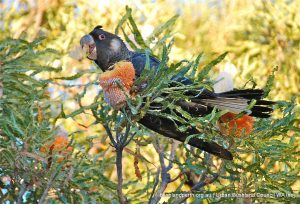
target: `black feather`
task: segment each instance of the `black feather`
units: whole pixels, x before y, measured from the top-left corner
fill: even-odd
[[[188,94],[191,95],[191,102],[202,105],[206,106],[207,111],[204,111],[203,107],[203,113],[199,114],[199,117],[209,113],[209,110],[212,110],[213,106],[216,106],[222,109],[228,108],[229,112],[230,110],[241,111],[246,110],[246,106],[252,102],[252,100],[256,100],[255,104],[251,110],[251,116],[263,118],[269,117],[273,110],[270,106],[276,103],[265,100],[261,100],[264,94],[264,91],[260,89],[247,89],[243,90],[236,90],[220,93],[214,93],[207,90],[204,90],[196,95],[195,90],[193,93],[189,92]],[[194,109],[189,107],[187,110],[190,114],[195,114]],[[194,103],[193,105],[192,107],[195,107]],[[189,105],[185,105],[185,107]]]
[[[171,138],[175,139],[179,141],[184,142],[189,135],[198,134],[200,133],[197,129],[192,127],[188,129],[188,130],[184,132],[180,132],[177,128],[173,121],[170,120],[165,118],[156,116],[154,115],[147,114],[138,122],[140,123],[146,127],[158,133],[168,137]],[[188,143],[189,144],[200,149],[224,159],[230,160],[234,159],[231,153],[226,149],[214,142],[206,142],[201,139],[197,138],[191,138]],[[179,125],[181,124],[176,124]]]
[[[271,116],[270,113],[259,112],[253,111],[252,112],[250,115],[251,116],[259,118],[269,118]]]
[[[94,30],[97,29],[102,29],[104,27],[100,25],[97,25],[94,29]]]
[[[276,102],[264,100],[257,100],[255,104],[258,105],[274,105],[275,103]]]
[[[236,98],[241,98],[250,99],[254,99],[258,100],[262,98],[264,94],[264,91],[260,89],[246,89],[244,90],[235,90],[222,93],[218,93],[217,96],[221,97]]]
[[[260,112],[265,112],[270,113],[274,110],[272,108],[263,106],[258,106],[256,105],[252,107],[251,111]]]
[[[208,114],[212,111],[212,107],[207,106],[205,105],[192,102],[184,101],[183,100],[175,102],[175,104],[181,107],[184,111],[188,112],[193,116],[203,116]]]

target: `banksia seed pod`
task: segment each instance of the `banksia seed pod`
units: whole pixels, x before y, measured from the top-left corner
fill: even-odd
[[[138,156],[139,152],[139,148],[136,148],[136,151],[134,155],[134,164],[135,174],[137,178],[141,181],[142,181],[142,175],[138,165],[139,161]]]

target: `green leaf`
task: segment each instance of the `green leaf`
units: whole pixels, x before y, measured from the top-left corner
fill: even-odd
[[[278,66],[274,68],[271,75],[268,77],[266,84],[264,88],[264,96],[262,97],[267,97],[272,89],[274,83],[275,77],[275,72],[278,71]]]
[[[198,75],[198,79],[196,80],[201,81],[205,78],[206,78],[209,72],[213,67],[219,63],[225,58],[228,53],[229,52],[226,52],[222,54],[215,59],[213,60],[205,66],[204,67],[200,72]]]
[[[169,20],[155,28],[149,37],[148,37],[146,42],[149,44],[157,38],[157,37],[168,29],[175,24],[176,20],[178,19],[179,15],[174,15],[176,16],[171,17]]]
[[[132,9],[127,6],[126,5],[126,10],[129,14],[128,19],[131,26],[132,32],[134,35],[136,42],[144,49],[148,48],[148,47],[143,38],[139,30],[138,29],[136,24],[133,18],[131,13],[132,11]]]

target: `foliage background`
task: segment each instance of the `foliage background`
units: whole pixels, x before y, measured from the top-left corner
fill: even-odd
[[[44,116],[53,127],[60,126],[68,132],[76,150],[73,163],[80,167],[72,183],[66,186],[76,192],[76,188],[82,190],[77,196],[85,198],[84,192],[95,193],[95,199],[102,196],[107,201],[115,197],[114,191],[105,186],[110,186],[113,190],[115,185],[112,181],[116,181],[116,173],[113,161],[115,156],[113,150],[109,145],[103,127],[95,124],[92,115],[88,112],[64,119],[60,116],[62,103],[66,115],[91,104],[90,99],[95,97],[99,90],[98,86],[93,84],[100,72],[96,69],[96,65],[81,56],[78,46],[80,37],[89,32],[95,25],[102,25],[107,30],[113,31],[122,17],[125,13],[125,5],[129,5],[133,10],[133,15],[144,37],[148,37],[155,28],[176,14],[180,15],[176,22],[166,33],[174,33],[175,41],[170,57],[170,62],[176,62],[182,59],[192,60],[201,52],[205,53],[200,62],[199,69],[215,56],[229,50],[229,54],[223,62],[215,67],[211,75],[215,75],[221,70],[230,70],[235,76],[235,83],[237,88],[244,87],[246,80],[248,87],[254,86],[263,87],[274,68],[278,67],[272,89],[268,98],[275,100],[291,100],[292,96],[299,94],[300,62],[300,16],[298,9],[300,5],[300,1],[287,1],[279,0],[274,3],[267,1],[214,1],[210,0],[204,1],[199,0],[189,1],[170,0],[164,1],[127,1],[39,0],[18,0],[14,1],[2,0],[0,4],[0,41],[9,38],[19,38],[31,41],[38,37],[45,36],[45,40],[37,44],[36,49],[52,48],[59,51],[55,58],[48,58],[46,64],[59,70],[37,74],[40,79],[47,79],[44,83],[49,83],[47,89],[51,103],[43,101],[43,96],[39,99],[46,114]],[[139,183],[132,173],[134,166],[134,158],[131,153],[126,153],[124,162],[126,166],[123,179],[134,182],[137,187],[133,188],[129,183],[126,192],[133,195],[137,194],[144,198],[146,179]],[[286,168],[294,169],[300,166],[297,162],[287,166],[275,161],[268,161],[269,171],[284,173]],[[153,149],[149,145],[140,149],[146,159],[154,164],[158,164],[158,158]],[[285,139],[287,144],[292,141],[290,137],[295,136],[295,152],[299,151],[298,129],[287,129]],[[295,182],[299,175],[299,171],[293,173],[289,187],[299,193],[299,182]],[[144,161],[140,161],[140,167],[145,179],[148,169],[155,169],[154,166]],[[247,189],[247,179],[253,180],[252,176],[248,177],[243,175],[239,177],[238,185],[246,185],[242,188]],[[53,133],[47,129],[48,133],[43,135],[44,140],[36,140],[36,148],[42,145]],[[222,182],[210,185],[207,191],[221,190]],[[168,187],[167,192],[174,191],[180,184],[179,180]],[[299,125],[299,121],[285,121],[293,127]],[[250,156],[244,156],[246,163],[255,160]],[[136,146],[133,142],[128,148],[135,152]],[[175,169],[171,175],[176,176],[179,170]],[[100,193],[101,190],[109,191],[107,195]],[[131,32],[127,29],[128,36],[133,39]],[[35,59],[41,63],[46,61],[44,59]],[[77,198],[70,195],[66,200]],[[78,186],[80,182],[85,182],[84,186]],[[79,94],[83,96],[78,104]],[[278,112],[276,118],[283,116]],[[291,108],[295,112],[300,108]],[[86,169],[82,175],[80,171]]]

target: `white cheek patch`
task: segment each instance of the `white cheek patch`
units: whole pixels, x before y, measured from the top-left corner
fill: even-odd
[[[112,39],[111,44],[110,42],[110,47],[113,52],[119,52],[121,45],[120,41],[117,39]]]

